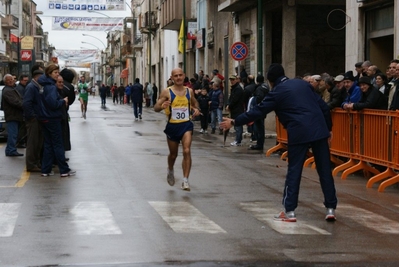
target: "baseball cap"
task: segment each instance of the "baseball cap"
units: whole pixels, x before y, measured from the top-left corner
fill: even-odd
[[[337,75],[334,80],[336,82],[340,82],[344,80],[344,76],[342,75]]]

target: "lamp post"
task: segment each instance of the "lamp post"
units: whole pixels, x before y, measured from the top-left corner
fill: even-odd
[[[83,41],[80,43],[87,44],[91,45],[95,47],[99,50],[101,50],[99,47],[93,44],[86,42]]]
[[[103,13],[96,11],[92,10],[88,10],[89,13],[95,13],[100,14],[106,17],[110,18],[111,17]]]
[[[105,43],[98,38],[92,35],[86,34],[83,33],[82,35],[87,37],[91,37],[96,39],[101,42],[104,47],[105,49],[106,47]]]

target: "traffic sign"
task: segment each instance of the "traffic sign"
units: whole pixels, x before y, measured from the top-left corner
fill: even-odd
[[[234,60],[241,61],[245,59],[248,55],[249,50],[246,44],[242,42],[236,42],[231,46],[230,53],[230,54]]]

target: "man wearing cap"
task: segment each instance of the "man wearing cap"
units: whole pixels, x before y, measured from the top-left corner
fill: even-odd
[[[244,112],[244,91],[240,84],[240,80],[239,76],[235,75],[230,75],[229,80],[231,84],[231,90],[230,94],[226,108],[226,110],[230,112],[231,119],[235,119],[236,117]],[[243,126],[241,125],[236,125],[238,126],[234,126],[235,132],[236,138],[235,136],[235,141],[230,144],[232,146],[241,146],[242,137],[243,131]]]
[[[42,86],[38,84],[38,80],[40,76],[44,74],[44,71],[40,68],[32,71],[32,78],[31,82],[27,85],[25,94],[23,100],[23,105],[24,115],[27,131],[26,162],[26,170],[29,172],[41,172],[41,153],[43,149],[43,136],[41,126],[39,122],[38,117],[40,112],[41,102],[40,94],[42,93]]]
[[[344,85],[343,78],[344,80],[344,76],[342,75],[337,75],[334,79],[333,81],[334,85],[330,90],[330,98],[327,104],[331,110],[337,107],[340,107],[346,96],[346,91],[347,90],[343,89]]]
[[[340,106],[344,109],[348,109],[348,105],[347,104],[360,102],[359,101],[361,96],[361,92],[360,89],[357,84],[354,80],[353,71],[349,71],[344,74],[344,80],[343,78],[345,88],[347,93],[347,95],[344,101]]]
[[[378,89],[374,87],[371,81],[370,77],[364,76],[359,79],[359,84],[361,92],[361,98],[359,102],[355,103],[345,104],[346,108],[344,109],[361,110],[366,108],[371,109],[381,109],[386,110],[388,105],[387,101],[387,97],[381,93]]]
[[[337,201],[335,187],[330,166],[330,158],[329,143],[332,124],[330,110],[327,105],[314,91],[311,85],[307,82],[300,79],[288,79],[285,75],[283,67],[279,64],[272,64],[269,68],[267,75],[271,90],[259,105],[239,116],[236,119],[224,118],[222,125],[224,129],[228,129],[235,125],[242,125],[261,117],[274,110],[280,121],[288,133],[288,166],[283,195],[283,200],[284,210],[274,217],[275,220],[287,222],[296,222],[295,210],[298,204],[298,200],[299,190],[303,166],[309,147],[311,147],[315,158],[316,166],[324,196],[324,205],[326,209],[326,220],[335,220],[335,209],[337,205]]]

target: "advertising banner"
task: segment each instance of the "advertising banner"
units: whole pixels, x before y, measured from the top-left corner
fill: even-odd
[[[125,10],[125,0],[48,0],[48,8],[51,10],[79,11],[118,11]]]
[[[77,63],[76,64],[88,63],[101,62],[101,55],[99,50],[58,50],[58,49],[53,51],[53,57],[56,57],[61,60]]]
[[[113,18],[91,17],[53,17],[52,22],[52,30],[73,30],[78,31],[76,30],[95,31],[119,31],[123,30],[123,18]]]

